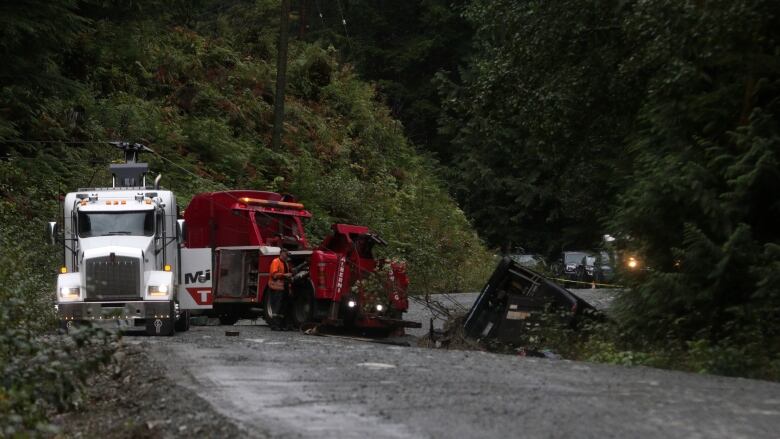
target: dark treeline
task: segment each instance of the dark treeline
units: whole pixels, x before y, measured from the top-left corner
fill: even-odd
[[[640,255],[651,270],[626,280],[634,289],[620,300],[621,330],[633,348],[664,346],[673,352],[699,356],[698,369],[740,374],[759,369],[767,376],[778,377],[780,332],[780,258],[780,167],[780,3],[769,0],[710,1],[630,0],[581,1],[499,0],[390,2],[353,0],[340,2],[348,23],[347,29],[330,28],[334,41],[351,44],[351,58],[362,75],[375,81],[419,149],[435,155],[443,165],[449,187],[481,235],[493,247],[507,250],[517,245],[552,257],[563,249],[597,248],[604,233],[619,237],[619,244]],[[330,4],[326,17],[340,18],[339,4]]]

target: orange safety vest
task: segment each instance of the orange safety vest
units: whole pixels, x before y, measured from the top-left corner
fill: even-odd
[[[284,274],[289,273],[289,269],[286,263],[277,257],[271,263],[269,271],[269,277],[268,286],[271,290],[278,291],[285,291],[285,278]]]

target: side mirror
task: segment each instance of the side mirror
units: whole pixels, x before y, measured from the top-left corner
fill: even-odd
[[[179,244],[182,244],[186,242],[186,236],[187,230],[186,223],[184,219],[178,219],[177,222],[177,240]]]
[[[57,222],[47,222],[45,229],[45,238],[51,245],[55,245],[58,241],[59,230],[59,226]]]

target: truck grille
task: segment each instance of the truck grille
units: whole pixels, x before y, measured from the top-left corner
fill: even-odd
[[[105,256],[86,260],[86,300],[102,300],[135,299],[140,298],[140,262],[138,258],[121,256]]]

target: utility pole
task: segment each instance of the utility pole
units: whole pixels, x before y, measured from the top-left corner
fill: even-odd
[[[284,105],[286,82],[287,54],[288,39],[289,27],[288,23],[290,6],[290,0],[281,0],[280,34],[278,43],[276,88],[274,104],[274,121],[272,143],[273,149],[278,150],[281,148],[281,138],[283,129],[284,117]]]

